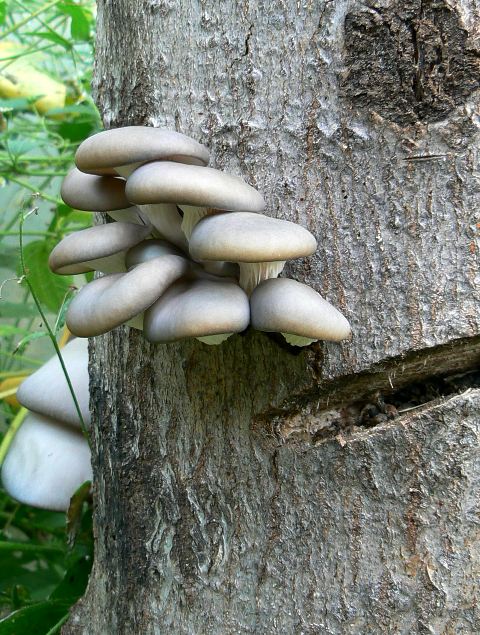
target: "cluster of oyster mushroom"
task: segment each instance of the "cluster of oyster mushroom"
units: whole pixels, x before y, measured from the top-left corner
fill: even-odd
[[[349,336],[351,328],[343,315],[311,288],[292,279],[277,278],[287,260],[312,255],[318,246],[312,234],[297,224],[264,215],[265,203],[259,192],[239,178],[206,166],[210,155],[205,147],[183,134],[159,129],[133,126],[101,132],[85,140],[76,151],[76,166],[63,181],[62,198],[70,206],[80,210],[106,212],[115,222],[90,228],[67,236],[52,251],[49,262],[52,270],[59,274],[74,274],[97,270],[106,275],[87,284],[71,302],[66,318],[68,328],[79,337],[97,336],[125,323],[142,330],[150,342],[171,342],[190,336],[209,344],[216,344],[251,325],[257,330],[282,333],[290,344],[304,346],[318,339],[339,341]]]
[[[17,392],[17,399],[24,407],[30,410],[11,443],[1,470],[1,477],[4,488],[13,498],[25,504],[55,511],[67,511],[71,496],[84,481],[92,480],[91,458],[89,445],[82,433],[79,418],[59,360],[56,355],[22,383]],[[69,342],[62,350],[62,356],[76,396],[85,425],[90,426],[88,375],[88,340],[78,338]]]

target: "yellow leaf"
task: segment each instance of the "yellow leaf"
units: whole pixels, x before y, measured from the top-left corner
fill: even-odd
[[[5,379],[0,382],[0,397],[4,399],[7,403],[14,407],[21,407],[15,396],[16,390],[21,383],[25,380],[25,376],[16,376]]]
[[[51,108],[61,108],[65,106],[66,87],[43,72],[37,70],[31,62],[31,56],[20,57],[12,61],[5,59],[22,53],[26,48],[14,42],[0,42],[0,56],[4,61],[0,61],[0,97],[7,98],[24,98],[40,96],[35,102],[35,106],[42,115]]]

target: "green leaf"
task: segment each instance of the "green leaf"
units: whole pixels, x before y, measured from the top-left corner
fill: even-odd
[[[29,108],[32,102],[32,98],[12,98],[10,99],[6,98],[4,99],[0,99],[0,112],[9,112],[15,110],[24,110]]]
[[[10,153],[15,156],[18,157],[34,149],[38,146],[37,142],[22,138],[17,139],[9,139],[7,143]]]
[[[14,355],[18,352],[22,353],[28,344],[33,341],[45,337],[49,334],[45,331],[40,331],[38,332],[29,333],[24,337],[22,338],[13,351]]]
[[[73,284],[73,278],[70,276],[60,276],[52,273],[48,266],[48,259],[52,246],[51,241],[43,241],[39,240],[28,243],[24,248],[24,259],[27,272],[28,278],[40,303],[44,305],[52,311],[57,312],[62,303],[66,293]]]
[[[87,501],[90,495],[91,487],[91,481],[86,481],[77,489],[71,498],[69,508],[67,512],[67,537],[68,543],[71,547],[75,542],[81,527],[83,515],[83,510],[84,502]]]
[[[9,302],[2,300],[0,302],[0,318],[17,318],[34,317],[38,316],[38,311],[35,306],[25,303],[17,303]]]
[[[0,25],[4,23],[8,12],[8,6],[6,0],[0,0]]]
[[[74,603],[84,594],[88,581],[92,566],[92,557],[88,555],[79,558],[68,568],[63,579],[50,596],[50,600],[64,601],[70,605]]]
[[[49,32],[51,31],[43,32],[38,31],[25,33],[22,35],[37,37],[41,39],[47,40],[57,44],[61,46],[68,51],[72,49],[72,46],[70,42],[55,32]]]
[[[23,335],[27,332],[29,332],[25,329],[11,325],[0,325],[0,337],[8,337],[10,336],[19,334]]]
[[[92,20],[92,14],[80,6],[73,4],[69,4],[65,3],[59,7],[64,13],[70,16],[71,20],[71,35],[72,39],[82,41],[90,41],[90,28]]]
[[[46,635],[59,621],[64,616],[68,613],[68,608],[63,601],[45,601],[19,609],[0,621],[0,635]]]

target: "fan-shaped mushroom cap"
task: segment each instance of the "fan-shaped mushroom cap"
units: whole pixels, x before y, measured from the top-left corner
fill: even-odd
[[[277,276],[282,270],[286,260],[309,255],[316,251],[317,243],[313,235],[306,229],[292,222],[273,218],[264,215],[244,212],[234,213],[218,214],[202,219],[196,226],[191,235],[189,246],[191,256],[195,259],[206,260],[224,260],[240,263],[240,285],[249,293],[262,280]]]
[[[126,254],[125,260],[127,269],[161,256],[170,255],[176,255],[187,259],[186,255],[179,248],[165,240],[159,239],[148,239],[150,240],[145,240],[131,248]]]
[[[144,311],[156,301],[173,282],[188,271],[189,265],[187,259],[174,255],[165,255],[147,261],[133,267],[129,272],[113,274],[97,279],[84,286],[71,303],[67,311],[66,322],[68,327],[72,333],[81,337],[89,337],[99,335],[127,322]]]
[[[67,175],[62,183],[61,194],[62,198],[66,204],[76,209],[87,211],[107,212],[114,220],[124,222],[132,222],[146,225],[150,222],[142,215],[136,206],[132,206],[125,195],[125,180],[119,177],[86,174],[74,168]]]
[[[140,126],[129,126],[104,131],[96,134],[82,142],[75,155],[75,161],[78,168],[83,172],[94,174],[113,174],[118,173],[125,177],[139,165],[150,161],[167,160],[196,165],[206,165],[210,157],[207,148],[186,135],[177,132],[156,128]]]
[[[92,474],[89,445],[80,432],[35,413],[29,413],[13,440],[2,467],[1,475],[4,488],[15,499],[25,504],[56,511],[64,511],[68,509],[71,497],[82,483],[92,479]]]
[[[316,340],[340,341],[349,337],[351,333],[350,325],[344,316],[334,307],[311,288],[304,284],[290,279],[283,278],[267,279],[257,286],[250,297],[251,313],[251,320],[253,328],[262,331],[283,333],[288,343],[299,346],[305,346]]]
[[[213,275],[207,278],[183,279],[176,282],[145,312],[144,323],[144,332],[147,339],[152,342],[171,342],[190,337],[207,339],[206,343],[218,343],[209,341],[210,336],[222,336],[218,342],[235,332],[242,332],[249,325],[249,308],[247,296],[237,284],[223,279],[213,280]]]
[[[151,232],[151,227],[130,223],[115,222],[110,224],[94,226],[71,234],[63,239],[52,251],[49,258],[50,269],[57,274],[76,274],[94,270],[106,272],[117,271],[125,271],[125,252],[136,244],[143,240]]]
[[[131,206],[125,194],[125,180],[118,177],[108,176],[101,176],[86,174],[74,167],[67,175],[62,183],[61,192],[61,197],[66,204],[77,210],[106,212],[116,210],[124,209]]]
[[[80,420],[60,362],[56,355],[21,383],[17,392],[17,398],[21,405],[39,414],[73,426],[80,427]],[[73,339],[60,351],[76,396],[84,422],[89,427],[91,419],[89,408],[88,344],[88,340],[78,339]]]
[[[150,163],[136,170],[127,180],[126,192],[128,199],[139,205],[161,203],[174,203],[181,207],[184,213],[182,228],[188,239],[192,229],[201,217],[210,213],[212,208],[220,210],[262,212],[265,207],[264,199],[258,191],[239,178],[214,169],[163,161]]]

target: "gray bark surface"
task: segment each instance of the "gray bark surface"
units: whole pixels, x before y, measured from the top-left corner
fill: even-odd
[[[478,2],[471,0],[336,2],[223,2],[151,0],[99,0],[95,91],[106,127],[135,124],[169,127],[191,135],[211,148],[213,166],[241,175],[264,193],[270,215],[299,222],[317,236],[320,248],[313,257],[288,264],[286,275],[308,283],[344,312],[352,324],[353,340],[342,345],[318,343],[298,352],[263,334],[248,332],[214,348],[193,341],[154,347],[123,327],[92,343],[92,401],[95,423],[96,560],[88,591],[63,632],[89,634],[386,633],[477,633],[480,629],[478,602],[478,435],[480,391],[458,384],[433,397],[424,389],[423,406],[409,405],[412,382],[428,383],[433,376],[461,374],[479,366],[478,206]]]

